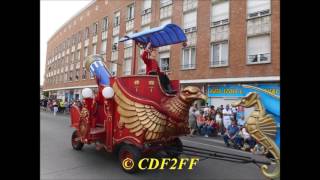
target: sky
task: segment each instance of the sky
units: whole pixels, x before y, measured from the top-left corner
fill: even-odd
[[[46,58],[47,42],[52,35],[66,22],[88,4],[92,1],[90,0],[41,0],[40,3],[40,77],[40,85],[43,85],[44,80],[45,66]]]

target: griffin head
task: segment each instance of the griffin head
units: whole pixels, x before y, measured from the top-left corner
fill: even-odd
[[[196,100],[206,100],[207,98],[207,96],[203,94],[199,88],[194,86],[188,86],[186,87],[180,92],[179,97],[181,100],[188,104],[190,104],[194,102]]]
[[[241,105],[248,108],[249,107],[250,107],[254,106],[257,101],[256,101],[258,98],[258,94],[254,92],[252,92],[248,93],[245,97],[241,98],[241,100],[237,101],[233,103],[232,102],[232,106],[235,106],[233,107]]]

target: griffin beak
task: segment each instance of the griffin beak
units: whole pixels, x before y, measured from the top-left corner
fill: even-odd
[[[206,101],[208,98],[206,95],[202,94],[199,96],[199,99]]]

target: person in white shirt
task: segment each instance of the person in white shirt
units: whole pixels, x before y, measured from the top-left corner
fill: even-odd
[[[233,116],[233,114],[230,108],[229,109],[229,104],[228,106],[227,104],[225,109],[223,109],[223,123],[225,128],[227,129],[230,124],[231,126],[231,116]]]
[[[208,103],[206,103],[206,105],[203,111],[204,111],[204,116],[208,116],[210,109],[208,105]]]

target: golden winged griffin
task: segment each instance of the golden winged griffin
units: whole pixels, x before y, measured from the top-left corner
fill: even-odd
[[[130,130],[130,132],[135,134],[135,136],[144,136],[145,140],[158,140],[163,138],[167,138],[173,135],[185,134],[189,132],[188,123],[187,124],[188,116],[188,111],[190,107],[195,100],[203,99],[204,100],[207,98],[200,90],[199,88],[193,86],[189,86],[183,89],[179,94],[179,95],[168,98],[161,102],[160,106],[157,107],[136,102],[128,98],[122,90],[118,87],[117,83],[114,83],[113,87],[115,94],[114,98],[118,105],[117,111],[120,115],[120,124],[126,128]]]

